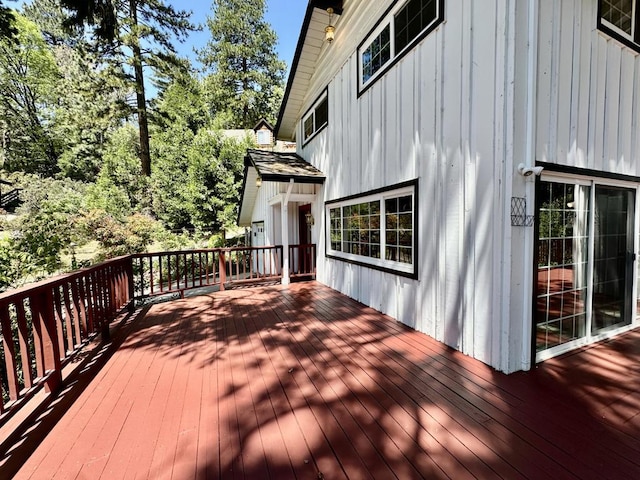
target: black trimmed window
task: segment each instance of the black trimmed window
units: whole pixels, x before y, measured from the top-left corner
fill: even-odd
[[[327,256],[414,278],[417,278],[417,180],[406,183],[326,203],[327,233]]]
[[[599,0],[599,20],[598,25],[600,29],[628,46],[640,51],[640,34],[639,21],[640,17],[639,6],[639,0]]]
[[[358,48],[359,79],[358,86],[360,92],[364,90],[405,54],[423,38],[443,21],[444,0],[410,0],[391,7],[377,25]]]
[[[326,89],[323,93],[305,115],[302,122],[303,128],[303,141],[306,142],[314,136],[321,130],[328,125],[328,97]]]

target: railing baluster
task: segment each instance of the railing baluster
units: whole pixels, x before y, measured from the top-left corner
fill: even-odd
[[[36,374],[39,379],[45,376],[45,371],[43,350],[42,327],[41,323],[38,318],[33,295],[28,298],[29,306],[29,310],[31,315],[33,338],[36,367]]]
[[[69,293],[69,286],[68,282],[64,282],[61,287],[62,289],[62,298],[61,307],[62,305],[66,324],[67,336],[68,344],[68,348],[71,352],[79,343],[78,338],[77,331],[74,331],[74,320],[71,309],[70,304]],[[75,341],[74,338],[74,332],[75,334]]]
[[[0,321],[4,352],[7,379],[9,390],[9,396],[10,400],[14,401],[18,399],[20,389],[18,377],[17,362],[17,357],[15,345],[12,332],[11,323],[8,306],[4,303],[0,308]]]
[[[60,358],[58,354],[59,349],[55,322],[53,293],[51,287],[44,289],[43,294],[31,297],[33,316],[33,324],[39,326],[40,344],[42,351],[44,371],[47,376],[45,383],[45,388],[47,392],[51,392],[56,391],[61,382],[61,365]]]
[[[79,312],[81,324],[81,327],[83,331],[83,338],[87,338],[92,332],[91,328],[91,324],[89,322],[89,316],[87,308],[87,300],[85,281],[85,277],[81,276],[76,279],[77,299],[79,307]]]
[[[150,288],[150,295],[154,295],[154,285],[153,266],[153,258],[149,256],[149,274],[150,282],[149,280]]]
[[[59,357],[63,359],[66,355],[64,323],[61,306],[61,299],[60,294],[59,287],[54,287],[52,294],[54,304],[53,306],[54,314],[54,318],[58,339]]]
[[[31,388],[33,384],[33,374],[31,362],[31,356],[29,352],[29,346],[30,332],[27,323],[23,298],[19,297],[14,303],[16,314],[20,350],[24,383],[26,388]]]

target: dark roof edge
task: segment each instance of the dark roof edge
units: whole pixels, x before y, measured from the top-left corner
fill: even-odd
[[[274,131],[274,138],[278,138],[280,129],[284,114],[285,106],[288,101],[299,62],[314,8],[314,0],[309,0],[306,12],[301,29],[291,67],[289,72],[289,76],[278,115],[278,117]]]
[[[309,184],[324,184],[326,177],[315,176],[311,177],[307,176],[292,175],[280,174],[261,174],[262,181],[282,182],[286,182],[292,179],[294,180],[294,183]]]
[[[239,226],[242,209],[242,205],[246,187],[248,172],[249,167],[246,163],[247,156],[245,159],[245,165],[243,175],[243,182],[241,187],[238,205],[238,208],[236,216],[236,225]]]

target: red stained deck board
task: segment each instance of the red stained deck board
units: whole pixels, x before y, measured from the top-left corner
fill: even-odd
[[[384,411],[389,407],[404,405],[375,387],[372,393],[358,379],[366,377],[372,385],[374,381],[368,374],[361,375],[360,372],[365,372],[364,364],[355,361],[360,355],[355,351],[340,354],[340,345],[333,340],[334,336],[324,338],[316,336],[315,332],[325,329],[326,324],[315,324],[313,316],[302,313],[300,317],[304,338],[309,338],[308,342],[299,342],[303,345],[309,343],[314,349],[307,350],[310,358],[317,358],[338,373],[332,381],[338,384],[343,383],[349,393],[344,395],[352,412],[359,422],[367,425],[369,434],[381,433],[381,437],[374,437],[387,453],[390,448],[396,448],[398,456],[404,456],[406,463],[418,467],[419,471],[446,469],[447,464],[453,467],[458,478],[464,478],[465,474],[456,458],[452,455],[447,460],[447,451],[440,449],[440,460],[437,465],[429,456],[427,448],[422,448],[416,440],[410,437],[417,423],[405,406],[399,408],[397,413],[388,415],[391,421],[381,426],[362,402],[367,398],[371,411]],[[439,448],[437,439],[427,432],[428,441]],[[480,476],[487,478],[488,471],[479,466],[481,471],[475,472]],[[453,440],[457,447],[466,450],[456,439],[450,437],[444,440]],[[369,465],[372,458],[377,458],[374,451],[365,460]],[[404,472],[405,477],[411,474],[415,476],[418,472]],[[338,336],[347,340],[339,343],[348,343],[349,336]],[[394,433],[388,434],[383,433],[386,428]],[[354,381],[347,384],[350,375]],[[375,424],[369,423],[370,418]]]
[[[634,330],[618,338],[541,364],[536,370],[506,376],[318,283],[309,283],[228,291],[153,306],[126,331],[126,339],[28,460],[15,478],[275,478],[334,478],[640,478],[640,330]]]
[[[389,351],[386,347],[392,345],[396,338],[388,337],[381,330],[372,334],[362,335],[362,327],[347,321],[333,321],[330,325],[338,331],[335,337],[349,339],[349,342],[343,342],[343,347],[332,348],[331,351],[341,348],[346,349],[349,357],[357,357],[361,354],[357,350],[366,350],[370,355],[362,358],[385,358],[389,360],[383,366],[370,364],[371,369],[383,373],[376,396],[381,401],[388,407],[396,404],[412,406],[407,409],[412,421],[418,423],[420,414],[427,415],[436,428],[432,429],[443,444],[453,444],[450,448],[458,448],[458,456],[465,459],[469,469],[479,478],[489,478],[497,474],[505,478],[518,478],[518,472],[505,463],[491,466],[498,472],[488,471],[486,466],[471,452],[476,449],[487,449],[473,435],[471,428],[463,438],[464,442],[461,453],[459,442],[445,429],[452,424],[458,433],[462,425],[443,409],[448,406],[458,407],[458,415],[466,419],[465,423],[475,428],[483,428],[482,422],[489,420],[488,416],[475,414],[481,418],[477,421],[467,410],[475,408],[467,402],[456,401],[457,394],[445,388],[443,393],[436,393],[438,382],[423,381],[416,377],[416,371],[403,372],[404,366],[395,360],[395,355],[404,353],[402,349]],[[431,393],[433,404],[425,408],[413,399],[425,399],[427,391]],[[488,438],[490,443],[502,443],[501,437],[492,434],[485,437],[485,442]],[[466,447],[470,447],[467,452],[463,452]],[[388,367],[394,363],[398,366]],[[443,408],[437,406],[444,403]],[[413,383],[419,383],[417,388]],[[387,379],[394,379],[393,383]],[[532,460],[529,455],[528,460]]]

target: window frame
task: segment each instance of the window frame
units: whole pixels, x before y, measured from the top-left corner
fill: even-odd
[[[357,51],[357,81],[358,97],[360,96],[399,61],[421,41],[439,26],[444,20],[444,4],[445,0],[435,0],[437,12],[434,20],[421,30],[419,34],[407,43],[403,49],[398,52],[395,51],[396,34],[395,29],[395,16],[408,4],[410,0],[406,0],[402,2],[394,2],[386,11],[358,46]],[[364,52],[368,50],[374,40],[380,36],[382,32],[388,26],[390,29],[390,36],[391,50],[390,59],[383,64],[375,73],[365,81],[363,81],[363,64],[362,59]]]
[[[301,125],[301,137],[303,146],[305,145],[329,125],[329,113],[328,92],[328,88],[325,88],[321,94],[317,98],[309,109],[304,114],[300,123]],[[327,106],[327,117],[325,122],[321,126],[316,125],[316,112],[323,102],[326,102]],[[309,120],[312,120],[312,127],[311,132],[307,136],[305,123]]]
[[[597,28],[601,31],[633,50],[640,53],[640,0],[631,0],[633,5],[632,22],[632,34],[630,35],[619,28],[615,25],[610,23],[603,18],[603,0],[598,0],[597,17]]]
[[[325,202],[325,257],[330,258],[418,280],[419,237],[418,222],[419,213],[418,208],[419,203],[418,178],[410,181]],[[344,223],[344,212],[343,208],[368,202],[374,202],[380,201],[379,219],[380,253],[380,258],[376,258],[352,253],[345,252]],[[395,198],[399,198],[410,194],[412,198],[412,206],[411,210],[412,218],[412,242],[411,246],[412,254],[412,263],[407,263],[386,259],[386,226],[385,215],[386,211],[385,200]],[[341,250],[334,250],[331,239],[332,227],[331,209],[340,208]]]
[[[265,129],[260,129],[256,131],[256,141],[257,145],[262,146],[267,146],[272,144],[271,136],[271,132],[269,130]],[[262,136],[266,136],[266,141],[261,141],[261,137],[264,137]]]

